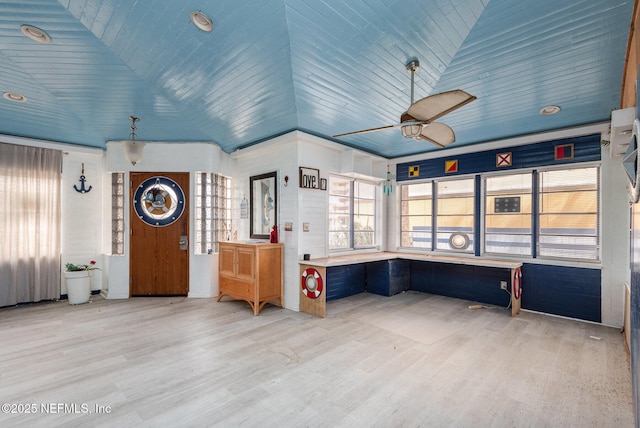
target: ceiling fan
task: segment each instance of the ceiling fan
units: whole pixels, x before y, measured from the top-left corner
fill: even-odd
[[[441,148],[455,142],[455,133],[448,125],[433,121],[477,99],[478,98],[459,89],[431,95],[414,102],[414,74],[419,68],[419,60],[412,60],[406,66],[407,71],[411,74],[411,104],[406,112],[401,115],[399,124],[389,125],[381,127],[334,135],[334,138],[380,131],[399,127],[404,137],[419,140],[426,140]]]

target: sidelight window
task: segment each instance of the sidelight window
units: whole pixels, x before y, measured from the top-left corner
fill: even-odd
[[[218,251],[218,242],[231,240],[231,179],[217,173],[197,172],[196,176],[195,217],[195,254],[210,254]]]
[[[124,172],[113,172],[111,175],[112,199],[111,209],[112,213],[111,217],[112,227],[111,229],[112,233],[112,246],[111,255],[124,255],[125,231],[124,217],[125,213],[124,203],[125,199],[124,190]]]

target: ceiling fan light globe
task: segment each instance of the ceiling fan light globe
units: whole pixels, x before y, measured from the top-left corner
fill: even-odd
[[[415,138],[419,136],[422,130],[422,125],[418,124],[414,124],[410,125],[403,125],[401,128],[402,135],[406,138]]]

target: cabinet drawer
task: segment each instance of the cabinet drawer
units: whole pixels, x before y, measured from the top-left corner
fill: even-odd
[[[254,297],[255,291],[255,286],[253,283],[249,283],[223,276],[220,276],[219,281],[220,292],[228,295],[233,297],[237,296],[250,299]]]

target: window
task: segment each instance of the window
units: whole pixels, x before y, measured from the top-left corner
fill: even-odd
[[[330,176],[329,181],[329,245],[330,249],[347,249],[351,247],[350,235],[351,219],[350,221],[351,207],[351,181],[347,179],[335,176]]]
[[[473,252],[475,190],[475,182],[473,178],[436,182],[436,249],[465,251]]]
[[[112,246],[111,255],[124,255],[124,240],[125,236],[124,221],[124,172],[115,172],[111,174],[112,182]]]
[[[375,184],[358,181],[353,182],[354,195],[353,202],[353,212],[354,248],[362,248],[373,247],[375,244],[375,196],[376,188]]]
[[[371,248],[376,246],[376,205],[378,190],[378,186],[373,183],[339,176],[331,175],[329,179],[329,246],[330,250]]]
[[[499,254],[532,255],[532,173],[523,173],[485,178],[485,252]]]
[[[401,247],[423,248],[432,249],[432,182],[427,183],[410,184],[401,186]]]
[[[594,260],[599,260],[599,214],[598,210],[599,190],[599,168],[591,167],[539,172],[539,224],[538,255],[542,256]]]
[[[61,186],[62,152],[57,150],[0,143],[0,230],[3,243],[0,247],[0,281],[2,290],[0,294],[0,307],[11,306],[22,303],[56,299],[60,297],[61,245],[61,225],[63,220],[61,212],[62,194]],[[73,238],[79,238],[79,234],[88,223],[84,223],[66,233]]]
[[[404,184],[401,187],[400,246],[406,248],[422,248],[430,250],[451,250],[473,252],[474,238],[479,239],[480,234],[474,231],[476,198],[484,197],[484,227],[483,232],[484,254],[490,254],[598,261],[600,249],[599,234],[599,166],[581,167],[577,166],[569,169],[553,169],[484,177],[484,196],[474,195],[475,178]],[[435,224],[435,241],[433,242],[432,224]]]
[[[195,254],[210,254],[218,251],[218,242],[231,239],[231,183],[229,178],[214,173],[196,172],[195,225],[196,236],[195,241]]]
[[[435,195],[432,194],[434,183],[429,182],[401,185],[401,247],[449,250],[473,252],[474,232],[475,182],[473,178],[466,179],[439,181],[435,181]],[[435,214],[435,221],[436,241],[434,246],[432,225]]]

